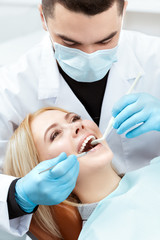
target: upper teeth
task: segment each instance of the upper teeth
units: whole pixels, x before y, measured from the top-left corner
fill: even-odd
[[[91,139],[95,140],[96,138],[92,135],[90,135],[90,136],[86,138],[82,144],[81,148],[80,149],[79,153],[82,153],[86,145]]]

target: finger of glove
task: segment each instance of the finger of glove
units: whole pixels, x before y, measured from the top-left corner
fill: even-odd
[[[122,97],[119,101],[114,104],[112,111],[112,116],[115,117],[125,108],[129,105],[135,103],[137,100],[139,96],[139,94],[128,94],[130,95],[126,95]]]
[[[141,111],[133,115],[121,124],[119,128],[117,129],[117,133],[120,134],[122,134],[129,130],[131,128],[136,127],[136,125],[146,121],[148,119],[149,115],[143,111]]]
[[[132,130],[127,133],[126,136],[128,138],[132,138],[137,137],[152,130],[153,124],[152,124],[149,122],[144,122],[143,124]]]
[[[55,179],[58,178],[59,178],[66,175],[67,172],[75,166],[78,161],[76,156],[74,155],[70,155],[66,160],[61,162],[55,166],[51,171],[50,169],[51,177]]]
[[[56,193],[56,197],[54,193],[53,199],[52,199],[49,201],[53,204],[49,204],[52,205],[58,204],[60,203],[67,199],[67,198],[72,192],[74,188],[72,186],[70,187],[69,188],[67,184],[67,187],[63,185],[64,186],[60,186],[59,189],[59,191],[60,192]]]
[[[76,164],[73,164],[75,165],[71,168],[69,170],[66,174],[57,179],[58,180],[60,185],[62,186],[63,185],[67,186],[75,184],[76,181],[79,173],[79,163],[77,160]]]
[[[135,114],[139,112],[143,109],[141,105],[134,103],[129,105],[126,108],[121,111],[115,119],[113,125],[114,128],[116,129],[120,128],[121,124],[122,124],[128,119]]]
[[[77,179],[79,172],[79,163],[76,164],[78,165],[74,168],[75,169],[71,171],[71,169],[67,174],[67,176],[63,176],[63,177],[58,179],[60,186],[59,184],[59,188],[60,196],[63,192],[63,197],[67,198],[70,193],[72,192],[75,187]]]
[[[58,156],[52,159],[48,160],[46,160],[37,165],[35,169],[39,172],[40,171],[42,171],[53,166],[53,167],[57,165],[58,163],[62,162],[67,159],[67,154],[63,152],[64,153],[62,153]]]

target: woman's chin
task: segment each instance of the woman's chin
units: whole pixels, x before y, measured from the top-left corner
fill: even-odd
[[[101,144],[98,144],[98,145],[89,151],[85,156],[80,159],[80,163],[83,164],[90,166],[91,168],[98,167],[103,167],[105,166],[112,161],[113,155],[112,151],[107,147]]]

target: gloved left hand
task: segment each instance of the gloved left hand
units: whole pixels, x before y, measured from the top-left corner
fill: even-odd
[[[27,174],[16,182],[15,191],[15,197],[17,202],[21,208],[23,210],[28,213],[32,212],[34,208],[38,205],[54,205],[58,204],[66,199],[75,187],[79,171],[79,163],[76,156],[74,155],[67,156],[65,152],[56,157],[50,160],[46,160],[41,162],[35,167]],[[43,173],[39,174],[40,172],[53,166],[55,167]]]
[[[126,137],[131,138],[135,137],[147,132],[155,130],[160,132],[160,99],[158,99],[146,93],[139,93],[135,94],[131,94],[123,96],[114,106],[112,112],[113,117],[115,117],[115,122],[114,120],[113,127],[116,129],[118,134],[122,134],[129,130],[131,127],[132,129],[126,135]],[[135,125],[139,124],[137,127]],[[134,129],[132,128],[135,127]]]

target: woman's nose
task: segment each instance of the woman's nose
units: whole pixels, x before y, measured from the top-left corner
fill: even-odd
[[[82,130],[83,132],[84,126],[83,124],[79,122],[80,123],[77,123],[73,124],[73,130],[72,131],[73,137],[75,137],[81,133]]]

